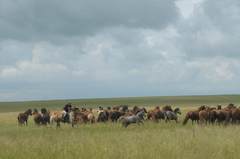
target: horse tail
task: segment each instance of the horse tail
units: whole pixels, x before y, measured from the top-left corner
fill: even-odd
[[[183,125],[186,125],[190,117],[189,118],[189,114],[186,114],[186,116],[183,122]]]

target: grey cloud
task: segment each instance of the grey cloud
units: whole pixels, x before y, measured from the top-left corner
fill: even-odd
[[[91,35],[105,28],[117,26],[123,26],[137,28],[162,28],[175,21],[178,15],[178,11],[175,5],[175,0],[166,1],[162,0],[159,1],[155,0],[146,1],[130,0],[119,1],[105,0],[99,1],[91,0],[87,1],[81,0],[59,1],[55,0],[48,1],[48,0],[35,1],[26,0],[28,1],[15,0],[17,1],[9,0],[2,0],[0,7],[0,30],[3,30],[0,37],[3,39],[9,38],[10,39],[21,39],[40,40],[44,39],[53,40],[57,40],[58,38],[82,35]]]
[[[222,1],[208,0],[196,2],[198,6],[194,8],[191,16],[181,17],[173,1],[154,1],[148,2],[127,1],[115,2],[107,0],[97,2],[89,1],[75,1],[61,2],[45,1],[13,1],[1,1],[0,10],[1,15],[0,22],[0,30],[4,30],[0,37],[0,56],[6,58],[0,58],[0,88],[0,100],[10,100],[62,98],[99,97],[157,95],[214,94],[238,93],[240,75],[240,61],[237,44],[239,44],[238,31],[239,22],[237,18],[227,18],[237,16],[236,11],[224,6],[238,7],[238,1]],[[20,16],[20,20],[16,20]]]
[[[240,56],[239,52],[238,45],[240,41],[240,17],[239,15],[240,5],[239,1],[235,0],[226,1],[210,0],[205,0],[197,7],[195,9],[192,16],[189,19],[181,21],[180,22],[177,27],[181,36],[180,41],[182,50],[187,53],[189,58],[202,57],[207,57],[226,56],[234,58]]]

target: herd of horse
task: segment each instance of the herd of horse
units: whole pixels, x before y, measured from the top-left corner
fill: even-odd
[[[230,123],[235,124],[240,123],[240,108],[236,107],[234,104],[230,104],[224,108],[223,109],[221,105],[219,105],[216,107],[201,106],[196,110],[187,112],[187,113],[183,121],[183,125],[187,124],[188,120],[191,120],[193,125],[194,122],[196,122],[200,124],[223,124],[225,125]]]
[[[46,125],[56,123],[56,126],[59,128],[61,123],[66,123],[71,124],[72,127],[79,124],[95,123],[104,122],[102,123],[111,122],[121,122],[123,127],[128,127],[129,125],[134,123],[139,124],[143,124],[146,119],[151,121],[158,122],[162,120],[166,122],[170,122],[172,120],[178,123],[178,115],[181,115],[181,110],[178,108],[173,109],[172,106],[168,105],[161,108],[158,106],[151,110],[147,111],[147,109],[143,107],[142,108],[135,106],[131,109],[126,105],[117,106],[104,108],[100,107],[95,110],[91,108],[90,109],[84,108],[74,107],[70,104],[66,104],[63,110],[59,111],[53,111],[51,112],[45,108],[43,108],[39,111],[36,109],[29,109],[23,113],[18,114],[18,121],[19,125],[27,125],[29,116],[33,116],[33,119],[36,125]],[[216,107],[211,107],[203,105],[195,110],[187,112],[185,117],[183,121],[184,126],[190,119],[192,123],[205,124],[216,124],[240,123],[240,109],[232,104],[230,104],[224,108],[220,105]]]

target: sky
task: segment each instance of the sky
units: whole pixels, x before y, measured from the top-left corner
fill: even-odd
[[[70,0],[66,1],[52,0],[0,0],[0,101],[11,101],[57,99],[117,97],[140,96],[165,96],[188,95],[231,94],[240,94],[240,0],[123,0],[119,1],[107,0]]]

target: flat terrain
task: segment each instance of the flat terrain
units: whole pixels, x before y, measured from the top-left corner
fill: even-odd
[[[70,102],[74,105],[79,106],[83,106],[87,105],[87,107],[109,106],[125,104],[132,106],[138,105],[139,106],[147,106],[145,107],[154,106],[163,106],[167,104],[173,105],[174,106],[189,107],[193,107],[203,105],[203,104],[208,105],[215,105],[220,104],[225,105],[230,103],[239,104],[240,104],[240,95],[218,95],[216,96],[176,96],[154,97],[139,97],[117,98],[110,98],[88,99],[82,99],[62,100],[40,101],[18,102],[0,102],[0,112],[17,112],[25,110],[29,108],[40,108],[45,107],[51,109],[62,109],[63,105]]]
[[[175,122],[167,123],[163,122],[159,123],[155,123],[147,121],[143,126],[131,125],[126,129],[122,127],[119,123],[93,124],[80,125],[74,129],[69,125],[62,125],[61,129],[56,129],[55,126],[39,127],[35,125],[30,116],[30,123],[28,127],[18,127],[16,119],[18,112],[30,108],[48,107],[50,110],[61,109],[66,102],[71,102],[75,105],[82,106],[85,104],[91,107],[95,107],[99,105],[106,106],[122,104],[128,104],[132,106],[136,105],[152,107],[158,105],[162,106],[166,104],[171,104],[175,106],[179,106],[183,112],[180,121],[184,116],[186,111],[193,109],[197,106],[204,104],[213,105],[220,104],[225,105],[231,102],[240,105],[240,96],[194,96],[190,97],[150,97],[132,98],[100,99],[49,101],[0,103],[0,159],[67,159],[71,159],[75,158],[88,159],[96,158],[101,159],[115,158],[130,159],[162,158],[169,159],[200,159],[207,158],[230,159],[239,159],[240,155],[240,138],[239,134],[240,130],[240,125],[219,126],[215,125],[211,125],[203,126],[188,124],[184,126],[180,123],[176,124]]]

